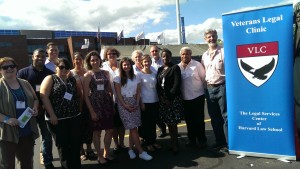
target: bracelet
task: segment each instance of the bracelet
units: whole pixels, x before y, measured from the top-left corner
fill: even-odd
[[[6,116],[5,115],[4,120],[3,122],[7,124],[7,123],[10,118],[11,117]]]

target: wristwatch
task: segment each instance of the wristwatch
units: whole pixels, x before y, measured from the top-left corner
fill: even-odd
[[[11,117],[6,116],[5,115],[4,120],[3,122],[7,124],[7,123],[10,118]]]

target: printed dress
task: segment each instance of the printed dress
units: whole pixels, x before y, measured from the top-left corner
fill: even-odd
[[[98,115],[99,119],[98,121],[94,121],[92,122],[92,126],[93,130],[96,130],[111,129],[114,127],[113,118],[114,114],[113,105],[113,100],[111,96],[108,92],[108,88],[110,84],[110,82],[108,72],[101,70],[101,71],[93,73],[92,76],[89,86],[90,88],[90,94],[89,98],[93,108],[96,114]]]
[[[126,84],[123,86],[121,86],[121,93],[123,97],[125,103],[126,103],[137,106],[136,111],[132,112],[130,112],[125,108],[123,107],[121,103],[119,104],[118,105],[120,116],[121,119],[125,129],[132,129],[140,126],[141,124],[141,114],[139,104],[138,106],[136,98],[135,96],[137,88],[138,83],[140,83],[140,79],[136,75],[135,78],[131,80],[132,79],[128,79]],[[117,76],[114,78],[114,82],[119,83],[121,81],[119,76]]]

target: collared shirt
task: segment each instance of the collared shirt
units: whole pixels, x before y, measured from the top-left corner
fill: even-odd
[[[56,65],[47,58],[45,62],[45,66],[49,69],[54,72],[56,72]]]
[[[218,46],[216,50],[212,51],[208,50],[204,53],[203,54],[202,59],[202,63],[204,66],[206,73],[206,80],[207,84],[220,84],[225,82],[225,76],[224,57],[224,51],[222,47]]]
[[[181,89],[184,101],[185,100],[191,100],[196,98],[204,94],[205,73],[205,70],[201,63],[192,59],[186,67],[187,68],[184,68],[181,62],[177,65],[180,67],[181,71],[181,76],[182,82]]]
[[[41,71],[40,71],[36,69],[31,65],[29,66],[19,70],[17,74],[17,77],[28,81],[31,85],[34,90],[35,90],[36,94],[40,100],[40,86],[44,78],[49,75],[54,74],[54,72],[48,69],[44,66],[43,70]]]
[[[153,57],[152,60],[151,58],[152,62],[151,66],[157,71],[159,67],[163,66],[163,62],[160,56],[159,60],[156,61]]]

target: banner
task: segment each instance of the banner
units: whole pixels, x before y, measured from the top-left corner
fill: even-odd
[[[182,37],[182,44],[186,44],[185,30],[185,28],[184,17],[181,17],[181,23]]]
[[[295,139],[293,97],[293,8],[292,4],[283,5],[233,13],[223,14],[222,18],[223,24],[226,80],[229,140],[229,153],[234,154],[273,158],[277,158],[285,160],[296,160],[295,149]]]

